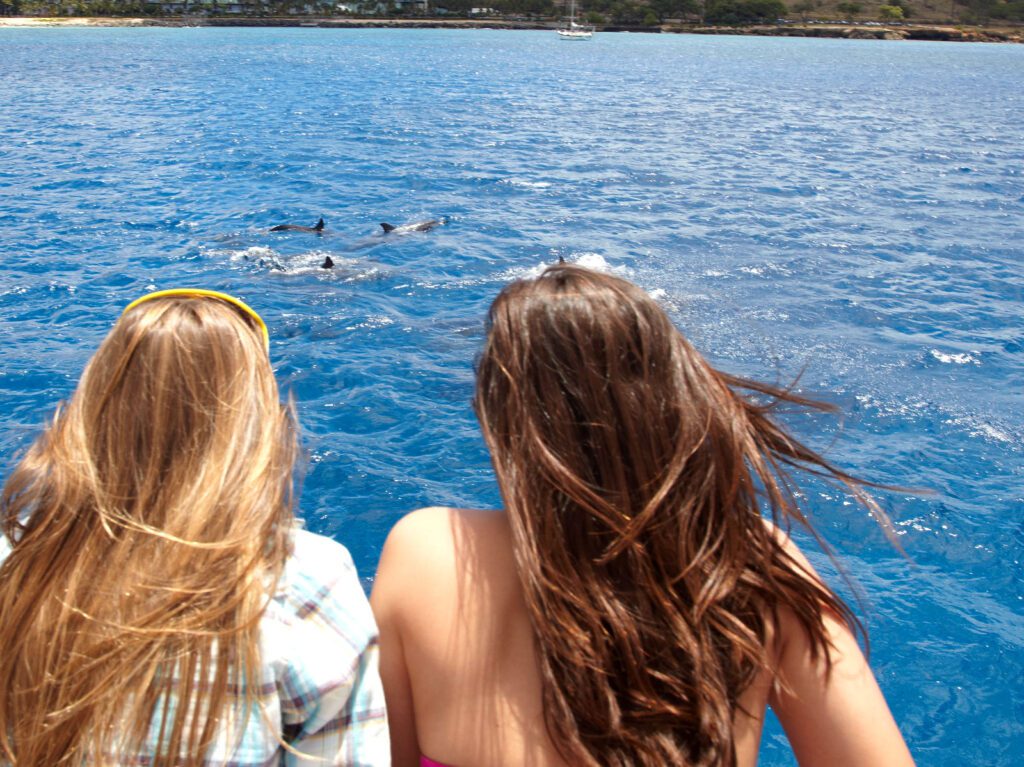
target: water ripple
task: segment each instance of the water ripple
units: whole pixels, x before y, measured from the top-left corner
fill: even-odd
[[[501,285],[563,258],[634,279],[660,301],[701,349],[729,371],[827,392],[847,413],[842,422],[793,416],[792,426],[855,473],[885,482],[931,489],[931,495],[887,494],[884,499],[909,560],[893,552],[871,519],[835,489],[810,483],[805,492],[815,519],[867,597],[875,666],[890,703],[922,765],[1015,764],[1024,741],[1024,617],[1024,397],[1024,130],[1024,48],[1005,46],[723,37],[604,35],[585,46],[565,46],[546,34],[420,30],[153,29],[0,30],[0,218],[5,244],[0,274],[0,407],[6,466],[26,446],[125,304],[145,291],[187,283],[232,291],[259,308],[271,327],[273,364],[298,405],[309,456],[301,508],[311,527],[345,541],[365,577],[372,573],[385,532],[403,511],[427,503],[492,506],[500,502],[469,404],[486,307]],[[379,222],[403,223],[442,216],[449,225],[399,238],[380,237]],[[324,216],[330,236],[271,235],[275,223],[310,223]],[[776,723],[766,733],[763,765],[792,763]],[[814,553],[815,564],[834,577],[829,561]]]

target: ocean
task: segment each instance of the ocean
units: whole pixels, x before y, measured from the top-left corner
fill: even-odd
[[[495,507],[501,502],[469,401],[487,306],[502,286],[561,258],[628,277],[654,295],[701,351],[728,372],[798,386],[841,407],[841,419],[787,415],[792,428],[856,476],[928,492],[880,492],[904,553],[893,548],[867,514],[834,488],[807,482],[807,507],[859,594],[876,674],[919,765],[1014,765],[1024,751],[1024,318],[1024,46],[672,35],[599,34],[589,43],[568,45],[550,31],[199,29],[0,29],[0,447],[6,472],[73,387],[84,364],[126,304],[149,290],[186,285],[227,290],[249,302],[268,320],[278,380],[297,402],[307,456],[300,507],[309,527],[344,542],[369,585],[386,532],[404,512],[428,504]],[[764,738],[761,765],[795,763],[774,720]],[[382,238],[380,226],[440,218],[447,223],[430,231]],[[812,561],[843,594],[853,595],[830,560],[800,537]],[[276,223],[312,225],[323,216],[328,234],[269,233]]]

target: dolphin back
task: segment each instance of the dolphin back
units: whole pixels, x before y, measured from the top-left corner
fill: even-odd
[[[443,225],[447,223],[447,217],[443,217],[439,219],[433,219],[409,223],[397,226],[387,223],[380,223],[385,235],[394,232],[402,234],[404,233],[429,231],[437,226]]]
[[[325,225],[324,219],[321,217],[315,226],[311,227],[291,224],[282,224],[274,226],[269,230],[270,232],[291,231],[314,233],[318,234],[323,233]]]

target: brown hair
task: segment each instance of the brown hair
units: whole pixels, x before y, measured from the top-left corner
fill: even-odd
[[[288,555],[296,440],[292,408],[282,405],[261,334],[252,319],[224,301],[208,298],[156,298],[131,309],[121,318],[90,361],[73,396],[11,474],[0,498],[4,531],[14,547],[0,568],[0,751],[6,761],[25,767],[108,763],[143,746],[151,732],[158,733],[153,765],[198,765],[221,728],[242,732],[259,679],[258,622]],[[230,705],[240,690],[246,704],[240,712]]]
[[[735,764],[732,725],[738,698],[760,671],[772,668],[770,629],[782,608],[791,612],[806,632],[815,657],[830,658],[822,616],[830,612],[856,626],[851,610],[831,590],[802,571],[761,517],[762,504],[776,523],[807,525],[786,470],[797,466],[842,483],[874,511],[877,507],[857,481],[790,436],[769,414],[780,401],[827,411],[829,407],[778,388],[717,372],[677,331],[664,311],[641,289],[621,279],[570,265],[557,265],[537,277],[507,285],[490,309],[488,341],[479,363],[475,405],[511,521],[517,563],[540,655],[546,725],[552,740],[571,764],[607,767]]]

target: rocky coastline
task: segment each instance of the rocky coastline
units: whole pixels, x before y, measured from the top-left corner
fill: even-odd
[[[557,22],[533,21],[512,21],[497,19],[468,20],[416,18],[412,19],[356,19],[352,18],[256,17],[191,17],[53,17],[0,17],[0,27],[277,27],[354,28],[408,28],[535,30],[551,30],[559,26]],[[624,32],[802,37],[857,39],[1024,43],[1024,28],[971,27],[923,24],[906,24],[894,25],[785,23],[742,26],[706,26],[691,24],[632,27],[607,26],[598,28],[603,32]]]
[[[695,34],[736,34],[769,36],[891,40],[943,41],[950,42],[989,42],[1024,43],[1024,29],[1010,29],[929,25],[887,25],[877,26],[830,24],[811,25],[805,24],[788,24],[784,25],[759,25],[739,28],[711,27],[699,27],[684,29],[663,29],[667,32],[685,32]]]

